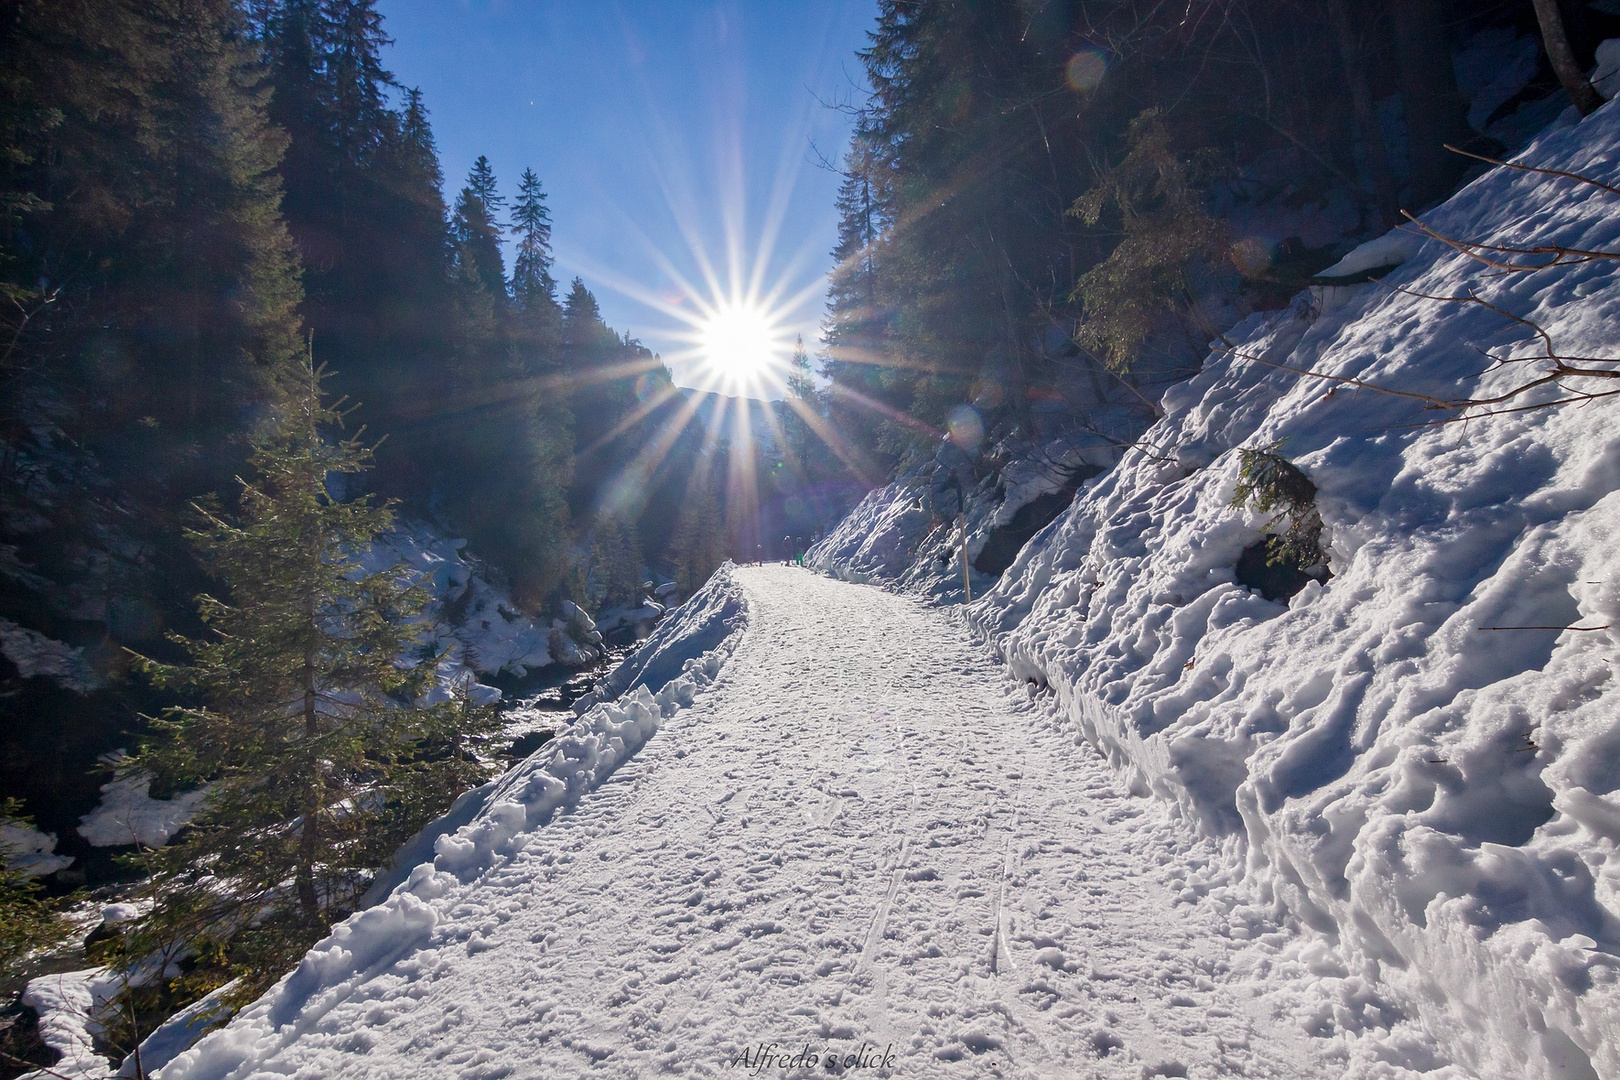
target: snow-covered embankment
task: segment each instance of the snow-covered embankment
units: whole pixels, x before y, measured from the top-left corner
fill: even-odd
[[[1441,242],[1410,237],[1373,243],[1408,257],[1386,282],[1301,296],[1288,311],[1255,315],[1229,332],[1200,375],[1165,396],[1166,416],[1117,467],[1031,542],[969,618],[1019,676],[1052,687],[1073,726],[1142,791],[1173,801],[1206,832],[1236,839],[1225,848],[1262,895],[1327,939],[1349,969],[1389,985],[1460,1063],[1488,1077],[1620,1076],[1620,694],[1613,672],[1620,621],[1620,398],[1452,422],[1416,401],[1266,366],[1283,365],[1441,399],[1493,397],[1534,378],[1546,363],[1495,363],[1479,350],[1517,359],[1543,355],[1534,329],[1475,303],[1421,298],[1477,295],[1544,328],[1564,356],[1620,357],[1620,282],[1609,259],[1532,273],[1496,274]],[[1424,219],[1444,235],[1489,243],[1620,250],[1620,197],[1565,178],[1496,168]],[[1234,566],[1267,527],[1267,516],[1232,506],[1241,449],[1275,445],[1314,481],[1332,577],[1279,604],[1237,583]],[[1619,182],[1620,115],[1611,104],[1580,124],[1549,131],[1518,160]],[[1507,408],[1615,385],[1589,380],[1547,385]],[[1338,1024],[1379,1025],[1371,1015],[1337,1017]]]
[[[460,799],[453,810],[406,847],[396,860],[398,885],[375,905],[340,924],[304,958],[300,966],[223,1030],[213,1033],[162,1071],[163,1078],[223,1076],[274,1053],[278,1047],[297,1038],[369,976],[413,951],[427,946],[440,919],[482,875],[500,866],[527,833],[544,825],[556,809],[598,787],[656,732],[664,719],[693,702],[695,695],[713,682],[747,626],[747,609],[727,565],[716,572],[707,585],[666,619],[655,634],[624,662],[637,675],[620,681],[624,688],[616,699],[592,704],[575,722],[506,774]]]

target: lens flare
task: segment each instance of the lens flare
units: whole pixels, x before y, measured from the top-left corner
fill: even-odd
[[[1085,49],[1076,53],[1068,62],[1065,68],[1065,78],[1070,88],[1077,92],[1089,92],[1095,90],[1102,81],[1107,69],[1107,61],[1102,52],[1094,49]]]
[[[951,411],[948,422],[948,430],[951,440],[961,449],[971,455],[977,453],[984,439],[984,431],[983,422],[977,410],[968,405],[959,405]]]

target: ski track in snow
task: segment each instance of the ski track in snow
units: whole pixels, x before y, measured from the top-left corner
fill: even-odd
[[[517,854],[434,904],[443,913],[428,943],[299,1018],[300,1035],[235,1075],[382,1077],[698,1076],[1289,1077],[1344,1074],[1328,1040],[1309,1037],[1279,992],[1272,947],[1229,939],[1214,904],[1184,901],[1169,869],[1205,846],[1161,803],[1129,794],[1102,760],[1053,721],[1045,701],[1013,683],[954,619],[903,597],[778,566],[735,571],[751,608],[748,630],[714,687],[677,716],[608,782],[523,839]],[[824,1059],[816,1067],[762,1068],[733,1060],[765,1043],[785,1057],[807,1046]],[[892,1065],[842,1066],[864,1044],[892,1054]]]

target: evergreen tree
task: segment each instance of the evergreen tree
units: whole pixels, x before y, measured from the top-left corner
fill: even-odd
[[[617,342],[617,338],[602,320],[598,302],[577,275],[572,281],[569,293],[563,302],[562,311],[563,344],[568,353],[571,366],[578,367],[602,362]]]
[[[1163,117],[1153,109],[1133,120],[1128,137],[1128,153],[1090,192],[1078,199],[1068,213],[1095,227],[1107,211],[1115,216],[1122,239],[1111,253],[1079,278],[1073,294],[1084,306],[1075,341],[1117,371],[1128,371],[1142,344],[1163,322],[1166,314],[1186,319],[1192,291],[1187,278],[1191,269],[1218,261],[1229,245],[1224,228],[1204,211],[1203,189],[1215,166],[1207,153],[1185,162],[1174,153]],[[1219,331],[1214,327],[1198,327],[1205,340]]]
[[[511,228],[517,236],[517,250],[512,277],[512,292],[515,303],[521,311],[557,310],[556,283],[552,275],[551,216],[539,178],[532,169],[526,169],[520,178],[519,197],[513,209]]]
[[[704,454],[693,461],[693,469],[668,547],[669,557],[677,583],[684,594],[689,595],[702,586],[725,559],[726,542],[725,514],[716,479],[724,466],[725,454]]]
[[[806,419],[806,415],[819,415],[821,402],[814,380],[809,357],[801,335],[796,338],[785,381],[787,396],[780,411],[782,419],[781,427],[787,444],[785,448],[802,484],[811,482],[813,474],[811,459],[820,440]]]
[[[614,606],[627,606],[638,601],[641,581],[642,558],[634,529],[615,513],[601,513],[592,528],[589,572],[586,597],[578,602],[587,605],[590,610]]]
[[[36,952],[55,946],[68,936],[73,928],[61,916],[57,905],[39,895],[40,886],[22,871],[11,868],[10,861],[17,853],[0,840],[0,978],[9,981],[19,976],[27,959]],[[8,797],[0,805],[0,828],[32,828],[32,822],[22,815],[19,801]]]
[[[160,5],[70,0],[61,4],[24,5],[8,15],[0,51],[6,94],[0,105],[0,204],[9,219],[0,235],[0,266],[20,317],[3,372],[12,439],[25,438],[30,425],[22,414],[45,393],[64,406],[53,418],[112,465],[117,479],[158,507],[175,505],[231,475],[231,439],[245,408],[264,397],[277,361],[296,353],[298,286],[293,252],[276,210],[281,192],[276,170],[285,141],[265,117],[266,96],[240,13],[229,0],[180,0]]]
[[[341,167],[340,210],[348,225],[350,216],[359,208],[348,201],[360,193],[363,182],[357,174],[373,163],[391,117],[386,95],[395,85],[393,77],[380,63],[381,49],[392,42],[382,30],[382,17],[375,9],[375,0],[326,0],[321,9],[324,49],[323,64],[328,99],[324,104],[330,139],[336,148]]]
[[[272,980],[352,905],[377,865],[433,811],[421,789],[443,787],[443,770],[423,765],[423,745],[446,740],[449,728],[475,731],[491,721],[460,709],[419,710],[411,705],[426,688],[434,664],[399,665],[417,643],[415,622],[426,595],[399,568],[364,572],[357,554],[391,525],[391,509],[364,498],[341,503],[328,494],[328,477],[363,473],[371,458],[356,434],[328,444],[321,431],[341,427],[341,415],[323,400],[320,371],[304,366],[278,420],[250,457],[255,479],[243,482],[236,516],[202,505],[200,524],[187,533],[226,592],[223,599],[204,593],[197,601],[207,637],[177,640],[190,656],[186,664],[141,663],[157,686],[195,694],[198,704],[171,708],[153,722],[154,738],[127,767],[152,771],[164,785],[208,788],[203,809],[176,843],[143,857],[160,903],[126,954],[135,963],[148,952],[230,942],[231,954],[253,990]],[[445,768],[465,773],[466,756],[457,752]],[[416,808],[410,820],[401,820],[399,805]]]
[[[495,179],[486,157],[480,156],[470,172],[467,183],[457,200],[452,221],[452,233],[456,246],[456,264],[461,280],[469,287],[504,299],[506,287],[504,264],[500,243],[502,229],[496,218],[502,202],[495,193]]]
[[[501,212],[505,207],[505,199],[497,194],[497,185],[493,170],[486,156],[480,155],[470,170],[468,180],[468,187],[483,205],[491,222],[497,221]],[[500,231],[499,227],[495,226],[497,235]]]

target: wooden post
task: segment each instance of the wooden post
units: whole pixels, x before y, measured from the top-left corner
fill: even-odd
[[[967,533],[965,515],[959,514],[960,539],[960,556],[966,603],[972,603],[971,587],[967,551]]]

